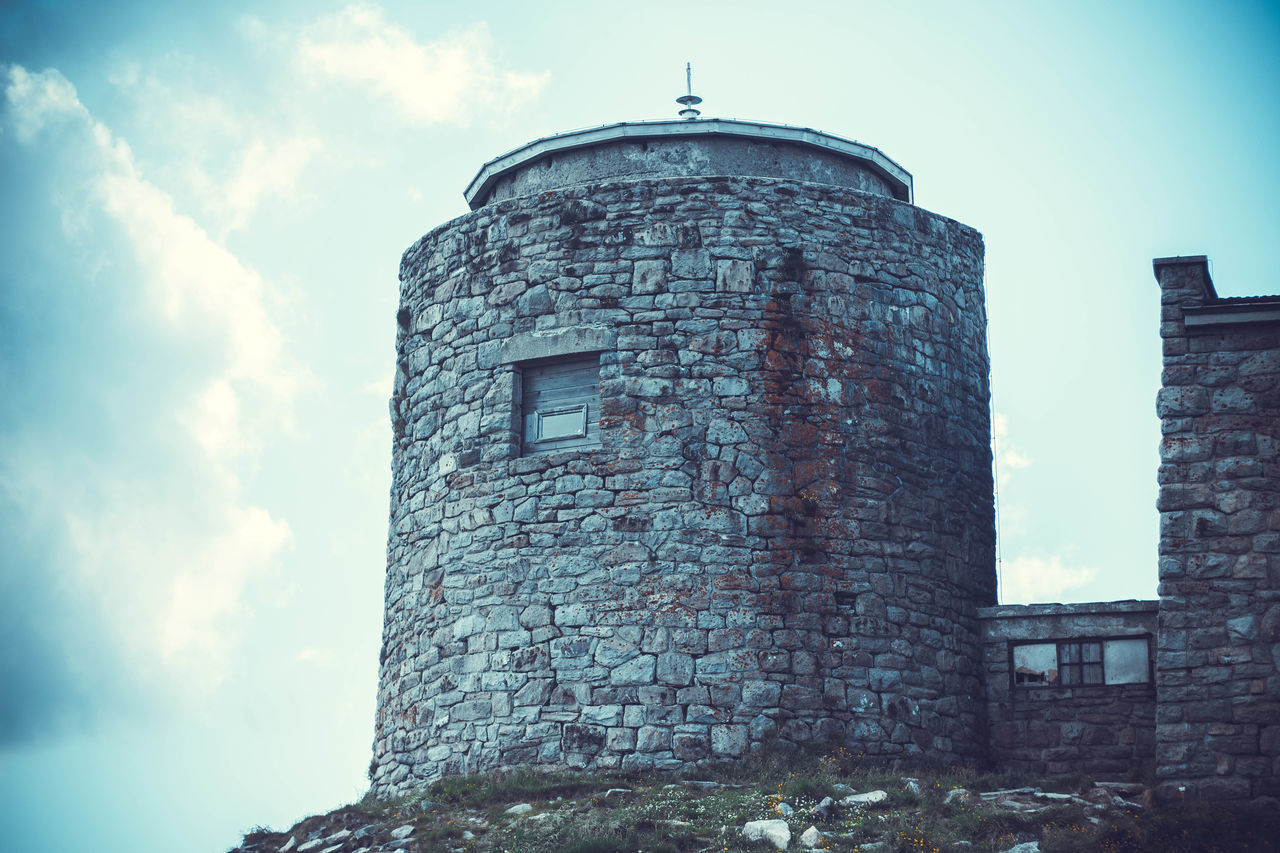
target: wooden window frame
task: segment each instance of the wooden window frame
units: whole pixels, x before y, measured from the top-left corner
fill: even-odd
[[[1012,642],[1007,643],[1010,685],[1012,689],[1033,691],[1084,688],[1117,689],[1142,685],[1154,686],[1153,669],[1151,656],[1153,635],[1149,633],[1115,635],[1059,637]],[[1142,640],[1146,642],[1146,680],[1115,683],[1106,683],[1106,644],[1110,642]],[[1058,678],[1053,681],[1018,681],[1019,674],[1015,665],[1015,649],[1020,646],[1051,645],[1055,647]],[[1085,645],[1096,645],[1098,649],[1098,660],[1083,660]],[[1099,680],[1095,682],[1084,682],[1086,667],[1096,666]],[[1065,647],[1079,649],[1078,660],[1063,660]],[[1069,682],[1062,674],[1068,668],[1077,673],[1080,680]],[[1072,657],[1072,653],[1068,650],[1067,657]]]
[[[601,351],[590,351],[520,362],[515,365],[517,378],[515,399],[516,421],[521,440],[520,456],[530,456],[563,450],[590,449],[600,446],[599,416],[600,404],[599,370]],[[595,378],[594,390],[586,395],[579,393],[566,398],[563,405],[554,399],[544,407],[537,407],[531,398],[536,383],[546,376],[551,383],[555,380],[549,378],[561,370],[592,372]],[[546,438],[542,438],[543,420],[552,416],[581,411],[582,428],[570,434],[559,434]]]

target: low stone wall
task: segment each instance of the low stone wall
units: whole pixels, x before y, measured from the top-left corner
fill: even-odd
[[[1157,622],[1157,601],[1121,601],[1083,604],[1005,605],[980,609],[989,729],[989,757],[994,765],[1004,770],[1042,775],[1089,774],[1113,779],[1137,773],[1152,762],[1154,755],[1155,687],[1149,676],[1145,683],[1084,685],[1016,684],[1013,669],[1014,647],[1025,643],[1055,644],[1059,642],[1154,638]]]

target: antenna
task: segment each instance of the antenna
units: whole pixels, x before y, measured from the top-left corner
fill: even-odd
[[[692,94],[691,75],[691,63],[686,62],[686,78],[687,94],[676,99],[677,103],[681,104],[684,108],[678,113],[681,118],[688,120],[696,119],[700,114],[700,110],[693,108],[702,102],[701,98]]]

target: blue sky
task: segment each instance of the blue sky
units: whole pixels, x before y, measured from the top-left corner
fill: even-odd
[[[389,397],[399,254],[426,230],[466,211],[461,192],[484,161],[542,135],[601,123],[674,116],[689,60],[705,114],[811,126],[877,146],[915,175],[916,202],[984,232],[999,465],[1003,600],[1083,601],[1155,596],[1158,297],[1149,262],[1155,256],[1208,253],[1220,294],[1277,293],[1272,254],[1280,228],[1280,13],[1264,3],[797,3],[381,3],[7,3],[0,11],[0,290],[0,793],[8,841],[20,850],[218,851],[256,823],[278,827],[362,795],[372,739],[390,460]]]

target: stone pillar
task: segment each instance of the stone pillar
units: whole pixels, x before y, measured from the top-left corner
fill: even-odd
[[[1218,298],[1204,256],[1155,259],[1154,268],[1162,293],[1163,378],[1156,405],[1163,429],[1160,472],[1159,623],[1157,662],[1157,774],[1161,798],[1253,799],[1280,796],[1280,329],[1280,297]]]

